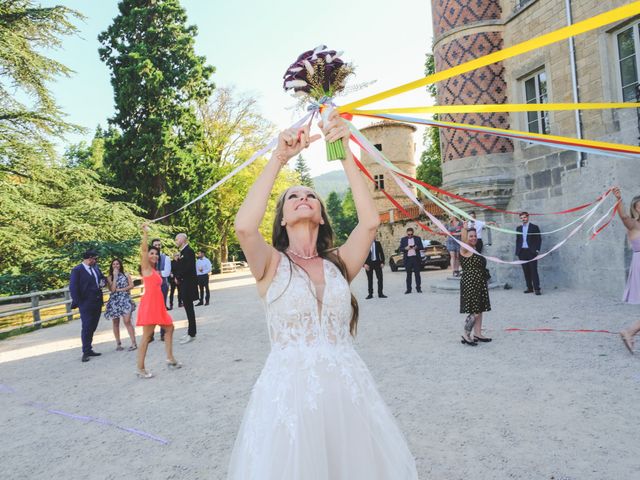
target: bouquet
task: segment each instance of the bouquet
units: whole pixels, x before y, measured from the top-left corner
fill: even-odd
[[[284,91],[293,91],[295,95],[307,100],[313,100],[318,103],[325,104],[338,94],[344,91],[347,78],[354,73],[353,65],[345,62],[338,57],[343,53],[328,49],[324,44],[312,50],[302,53],[293,64],[289,66],[284,76]],[[346,158],[346,154],[342,140],[327,143],[327,156],[329,161]],[[324,105],[321,111],[325,121],[333,107]]]

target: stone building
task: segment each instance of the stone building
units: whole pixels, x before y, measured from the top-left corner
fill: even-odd
[[[441,129],[441,140],[444,188],[494,207],[516,211],[554,212],[592,201],[612,185],[621,185],[626,203],[640,191],[640,168],[636,161],[591,154],[584,154],[486,135]],[[438,83],[438,104],[601,102],[635,101],[640,73],[640,18],[635,17],[578,36],[572,41],[563,41]],[[432,0],[434,35],[434,54],[438,71],[510,46],[628,3],[624,0],[597,1],[590,0]],[[630,253],[621,223],[617,221],[594,241],[590,241],[586,227],[561,248],[539,262],[542,288],[567,287],[585,288],[604,293],[611,298],[621,295]],[[583,111],[580,115],[572,111],[523,113],[465,114],[443,116],[444,120],[571,137],[638,145],[638,111],[628,110]],[[504,259],[514,259],[515,236],[495,232],[488,252]],[[580,214],[533,216],[532,222],[538,224],[543,232],[553,230],[577,218]],[[493,264],[492,268],[498,280],[524,287],[521,268]],[[487,210],[478,217],[496,221],[503,226],[514,228],[519,224],[517,216],[497,214]],[[570,229],[543,237],[543,252],[567,235]],[[607,210],[603,209],[594,216],[591,223]]]
[[[410,226],[416,230],[416,234],[424,238],[430,238],[429,234],[419,228],[413,218],[418,218],[423,222],[427,222],[417,206],[410,201],[394,180],[390,178],[385,168],[380,165],[365,151],[361,149],[361,160],[374,179],[376,184],[368,182],[368,186],[381,216],[381,224],[378,234],[379,239],[387,256],[398,248],[401,237],[405,235],[406,229]],[[415,160],[416,144],[414,138],[416,128],[412,125],[387,121],[383,121],[361,129],[361,131],[375,147],[385,155],[387,159],[402,171],[412,177],[416,177],[416,167]],[[396,199],[408,212],[411,218],[407,219],[387,198],[383,193],[382,189]],[[442,215],[441,210],[429,202],[424,202],[423,206],[436,215]],[[407,184],[415,196],[416,188],[411,184]]]

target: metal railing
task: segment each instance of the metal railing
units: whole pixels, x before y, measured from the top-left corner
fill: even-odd
[[[62,289],[32,292],[28,294],[0,297],[0,334],[23,328],[40,328],[45,324],[65,318],[69,321],[73,320],[75,316],[79,316],[79,312],[71,308],[72,301],[69,288],[67,287]],[[139,284],[133,288],[141,291],[131,295],[132,300],[142,297],[142,288]],[[42,303],[42,297],[58,297]],[[14,301],[27,300],[22,302],[12,305]],[[110,292],[103,288],[103,295]],[[22,322],[20,317],[25,317],[26,322]],[[64,313],[58,312],[64,307]]]

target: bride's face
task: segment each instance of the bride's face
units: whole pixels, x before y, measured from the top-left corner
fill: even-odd
[[[309,221],[313,223],[320,224],[322,220],[322,207],[317,195],[312,189],[302,186],[295,186],[286,191],[283,207],[283,218],[288,227],[302,221]]]

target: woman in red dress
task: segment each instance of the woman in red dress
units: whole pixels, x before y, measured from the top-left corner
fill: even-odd
[[[141,246],[141,273],[143,277],[144,293],[139,305],[139,311],[136,324],[143,327],[142,340],[138,350],[137,369],[137,375],[141,378],[152,378],[152,373],[146,370],[144,364],[149,341],[152,336],[156,325],[162,326],[165,330],[165,347],[167,359],[167,364],[170,369],[182,368],[173,355],[172,344],[174,328],[171,316],[167,312],[161,288],[162,280],[157,271],[156,265],[158,261],[160,252],[156,247],[148,247],[148,224],[142,225],[143,235]]]

